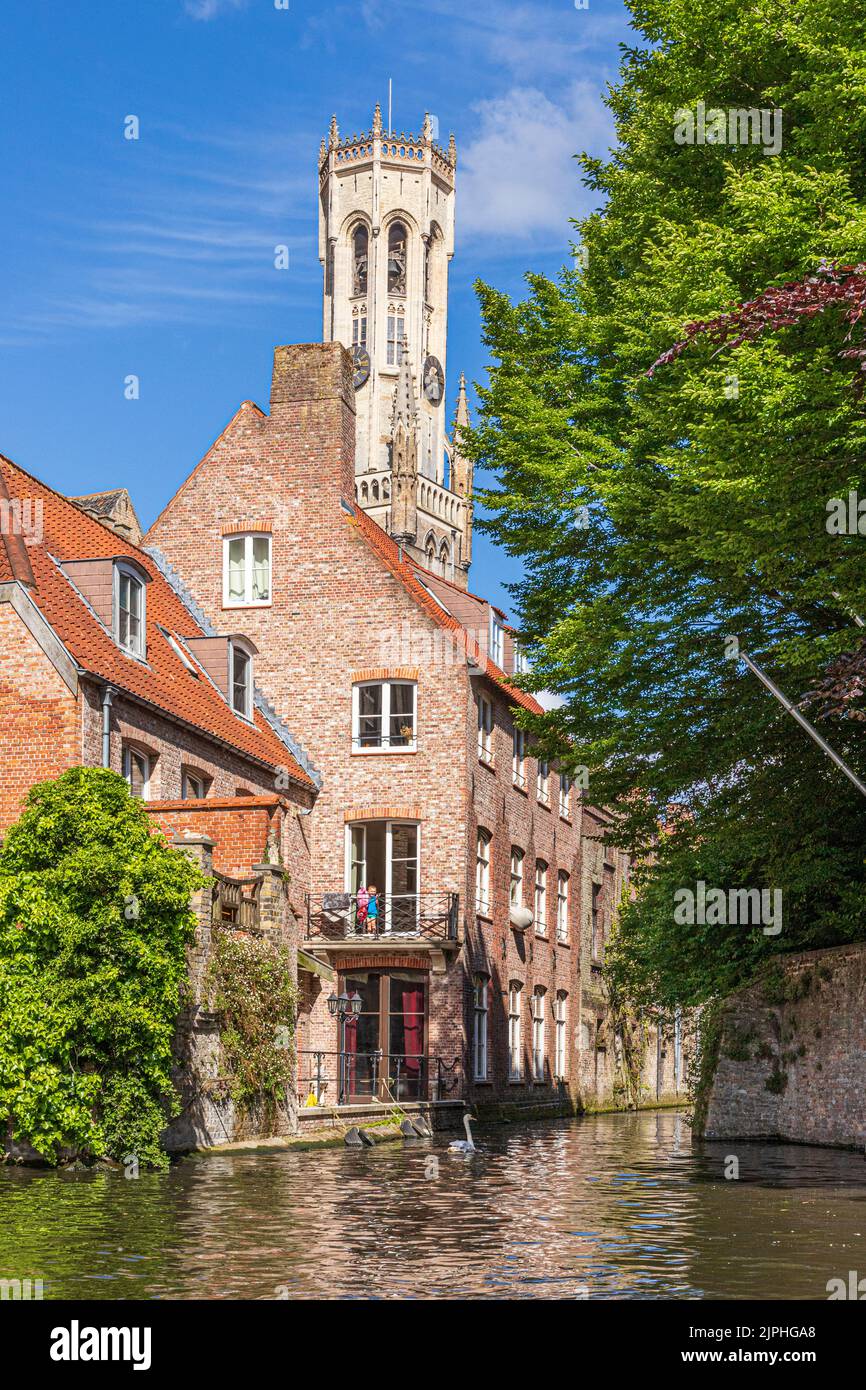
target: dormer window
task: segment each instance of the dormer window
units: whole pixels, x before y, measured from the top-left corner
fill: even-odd
[[[247,533],[224,537],[223,573],[223,607],[240,607],[270,605],[271,601],[271,536],[267,534]]]
[[[135,657],[144,658],[146,646],[145,637],[146,630],[145,611],[146,603],[145,586],[141,578],[128,566],[118,561],[114,570],[114,631],[115,639],[124,651]]]
[[[491,609],[490,616],[490,656],[492,660],[500,669],[504,669],[504,628],[502,624],[497,618],[495,614]]]
[[[252,654],[236,641],[232,640],[229,644],[229,680],[230,702],[235,712],[248,720],[252,718]]]

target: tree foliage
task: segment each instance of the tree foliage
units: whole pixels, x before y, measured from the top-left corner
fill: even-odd
[[[26,1139],[51,1162],[66,1148],[85,1155],[120,1159],[134,1153],[141,1164],[165,1165],[159,1136],[177,1105],[171,1078],[172,1043],[186,971],[186,947],[195,926],[188,900],[202,878],[186,857],[155,834],[143,805],[130,796],[124,779],[108,770],[76,768],[31,788],[23,814],[0,845],[0,1117],[19,1140]]]
[[[860,644],[856,615],[866,616],[866,573],[860,536],[827,534],[827,501],[861,485],[866,451],[866,410],[848,359],[852,283],[825,312],[792,314],[753,333],[686,332],[758,300],[768,314],[783,287],[812,278],[827,264],[860,267],[866,256],[866,8],[849,0],[744,1],[630,0],[638,42],[624,54],[619,80],[607,98],[616,123],[616,146],[607,160],[581,158],[584,180],[598,195],[600,209],[576,226],[583,254],[556,281],[531,273],[523,303],[479,285],[486,340],[493,360],[469,451],[497,480],[485,496],[489,531],[526,566],[515,593],[522,631],[535,665],[530,685],[559,692],[565,705],[532,725],[541,744],[590,768],[590,799],[617,808],[620,842],[647,851],[671,801],[690,810],[658,844],[651,876],[638,870],[639,900],[622,918],[617,967],[636,989],[689,1003],[748,976],[765,953],[864,935],[866,803],[735,657],[734,634],[793,698],[814,687],[835,658]],[[720,885],[782,888],[786,926],[775,940],[743,928],[673,929],[672,890],[701,878]],[[700,101],[708,108],[782,110],[783,149],[773,157],[756,144],[677,144],[674,118]],[[863,775],[866,765],[862,722],[825,725],[824,734]],[[689,351],[667,351],[688,338]]]

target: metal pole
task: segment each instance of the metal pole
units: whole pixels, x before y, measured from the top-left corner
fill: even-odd
[[[346,1015],[342,1011],[340,1014],[340,1046],[339,1069],[339,1104],[345,1104],[345,1025]]]
[[[792,717],[809,735],[822,750],[840,769],[864,797],[866,797],[866,786],[822,737],[811,724],[787,698],[779,688],[754,660],[740,648],[739,653],[742,660]]]

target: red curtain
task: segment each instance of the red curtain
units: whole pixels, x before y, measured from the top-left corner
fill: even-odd
[[[414,1079],[419,1076],[424,1045],[424,986],[413,987],[402,991],[402,1004],[404,1035],[405,1071]]]

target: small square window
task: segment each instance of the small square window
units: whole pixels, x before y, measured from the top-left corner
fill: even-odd
[[[223,601],[225,607],[260,606],[271,604],[271,535],[250,533],[224,537],[224,556]]]

